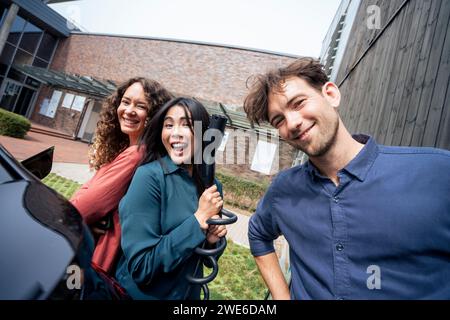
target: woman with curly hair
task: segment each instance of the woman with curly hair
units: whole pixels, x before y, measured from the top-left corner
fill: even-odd
[[[121,233],[117,208],[120,201],[127,189],[136,168],[141,160],[144,150],[138,147],[138,142],[148,122],[163,104],[170,100],[171,94],[156,81],[138,77],[130,79],[118,87],[114,93],[106,99],[96,128],[95,139],[90,151],[90,165],[97,171],[93,178],[83,185],[73,196],[70,201],[77,208],[84,220],[92,229],[96,238],[96,245],[92,259],[92,265],[109,275],[114,275],[116,262],[120,251],[120,241]]]

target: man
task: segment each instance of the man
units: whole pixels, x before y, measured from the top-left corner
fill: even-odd
[[[286,141],[309,156],[309,162],[282,172],[275,178],[251,219],[249,225],[250,247],[260,271],[274,299],[450,299],[450,152],[431,148],[391,147],[377,145],[373,138],[365,135],[350,135],[336,111],[341,101],[338,87],[328,80],[319,63],[310,58],[302,58],[288,66],[257,77],[243,106],[251,122],[268,121]],[[281,271],[272,241],[283,234],[289,243],[292,280],[290,290]]]

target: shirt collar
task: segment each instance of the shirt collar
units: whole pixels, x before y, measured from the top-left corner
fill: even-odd
[[[172,160],[169,155],[166,155],[160,159],[160,161],[164,174],[167,175],[172,173],[182,168],[178,167]]]
[[[364,181],[369,171],[378,155],[379,150],[378,146],[373,138],[367,135],[357,134],[352,136],[355,140],[365,145],[364,146],[354,159],[350,161],[347,165],[343,170],[347,171],[361,181]]]
[[[360,134],[352,135],[353,139],[365,145],[364,146],[354,159],[351,160],[342,170],[346,171],[350,174],[356,177],[359,181],[364,181],[378,154],[378,147],[374,139],[367,135]],[[313,177],[319,177],[324,178],[313,164],[308,160],[305,165],[305,170]]]

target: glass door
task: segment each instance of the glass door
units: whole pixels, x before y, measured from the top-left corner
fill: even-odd
[[[1,91],[0,89],[1,94],[0,107],[9,111],[13,111],[20,89],[23,86],[19,83],[9,79],[5,79]]]
[[[99,121],[101,109],[102,109],[102,104],[96,101],[95,102],[95,103],[92,109],[92,110],[88,116],[89,117],[83,133],[82,140],[92,143],[97,125],[98,120]]]
[[[21,115],[26,116],[29,109],[31,105],[30,105],[36,92],[35,90],[27,88],[28,87],[23,87],[18,98],[15,108],[14,107],[14,112]]]

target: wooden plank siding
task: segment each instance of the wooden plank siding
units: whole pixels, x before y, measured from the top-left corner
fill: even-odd
[[[430,146],[450,149],[450,103],[449,99],[450,71],[450,0],[363,0],[358,10],[347,47],[339,69],[336,81],[342,93],[342,99],[339,112],[345,124],[352,133],[367,133],[373,136],[378,143],[389,145],[420,146]],[[370,30],[367,26],[367,8],[371,5],[380,6],[381,18],[381,29]]]
[[[447,89],[446,99],[444,103],[444,106],[448,106],[443,109],[443,114],[441,118],[441,122],[439,128],[439,132],[437,136],[438,138],[436,145],[437,147],[441,148],[445,148],[446,145],[448,145],[448,140],[450,136],[450,108],[448,107],[450,104],[450,81],[449,81]]]
[[[427,28],[430,28],[430,32],[426,32],[419,58],[417,72],[410,101],[408,107],[406,119],[401,142],[401,145],[410,145],[415,124],[417,117],[422,95],[424,92],[425,80],[425,76],[430,58],[430,54],[437,23],[437,19],[439,12],[441,3],[438,1],[433,1],[427,24]]]
[[[396,112],[396,118],[392,117],[388,127],[388,134],[384,142],[385,144],[394,145],[400,145],[402,134],[405,122],[406,115],[410,102],[411,92],[416,76],[421,46],[423,42],[426,28],[426,24],[432,0],[428,1],[416,1],[412,22],[406,46],[407,58],[402,66],[400,73],[399,83],[395,94],[393,108]]]
[[[392,65],[395,55],[394,55],[398,42],[398,38],[395,38],[395,42],[392,42],[392,37],[396,35],[390,31],[384,35],[386,41],[381,45],[375,45],[373,51],[368,53],[373,55],[373,62],[374,68],[366,73],[371,74],[371,79],[369,89],[365,91],[366,99],[362,103],[362,121],[358,125],[355,132],[361,132],[370,126],[370,121],[372,118],[376,118],[376,112],[377,110],[373,101],[377,96],[366,93],[379,90],[382,85],[380,82],[383,74],[380,69],[381,67],[385,73],[387,65]],[[404,17],[400,16],[399,21],[403,21]],[[399,8],[397,7],[391,7],[391,10]],[[383,7],[381,7],[381,12],[383,12]]]
[[[370,107],[372,111],[368,126],[368,132],[376,132],[377,128],[379,128],[382,115],[385,114],[385,110],[389,80],[390,80],[393,74],[395,60],[397,49],[397,45],[399,42],[400,32],[394,32],[395,28],[391,28],[386,31],[386,37],[385,41],[386,53],[383,58],[384,61],[382,70],[380,72],[377,76],[379,77],[379,82],[377,86],[378,90],[385,94],[371,94]],[[400,15],[393,23],[393,25],[402,25],[406,15]],[[364,130],[365,127],[360,127],[360,130]]]
[[[396,43],[379,42],[375,45],[389,45],[395,49],[391,52],[391,59],[394,59],[391,76],[387,81],[386,91],[382,93],[383,98],[382,105],[385,106],[384,111],[380,116],[374,132],[375,137],[379,143],[385,143],[389,138],[390,133],[389,128],[395,118],[398,111],[398,106],[394,105],[396,94],[402,90],[402,70],[405,70],[405,60],[407,60],[409,51],[407,45],[408,36],[412,26],[412,19],[407,19],[414,14],[414,5],[407,5],[401,12],[397,19],[404,21],[400,24],[391,25],[391,27],[397,27],[390,32],[397,32],[399,36]],[[366,94],[380,94],[380,92],[376,90],[371,92],[366,92]],[[364,62],[359,65],[361,66],[368,67]],[[361,133],[366,128],[359,128]]]
[[[446,3],[440,11],[445,12],[442,27],[442,29],[439,29],[435,32],[445,34],[445,39],[440,58],[438,73],[435,82],[435,84],[426,124],[421,144],[425,146],[435,146],[439,129],[440,122],[445,105],[444,104],[450,76],[450,34],[449,29],[450,1],[443,1]],[[445,25],[445,20],[447,20],[447,25]],[[450,140],[450,136],[446,138]]]
[[[442,0],[441,6],[437,20],[436,28],[433,39],[432,48],[430,54],[428,67],[425,76],[425,82],[418,113],[415,123],[415,125],[411,142],[412,145],[424,145],[423,142],[424,135],[426,128],[428,115],[435,95],[440,95],[443,93],[435,90],[436,86],[442,86],[436,82],[440,67],[440,59],[443,54],[450,55],[449,51],[443,53],[443,46],[447,31],[445,30],[448,26],[448,22],[450,14],[450,1],[446,0]],[[450,137],[447,137],[449,144],[450,142]]]

